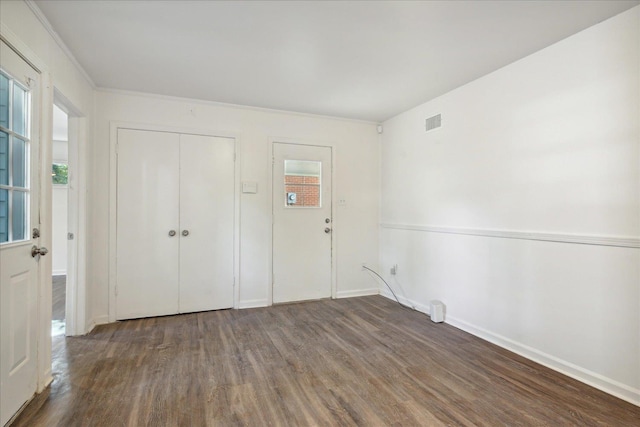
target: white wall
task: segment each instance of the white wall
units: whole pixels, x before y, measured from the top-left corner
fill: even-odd
[[[426,312],[430,299],[440,299],[445,303],[448,322],[639,404],[640,396],[640,7],[635,8],[385,122],[382,143],[381,267],[386,271],[397,262],[399,274],[391,280],[406,299]],[[442,113],[442,129],[425,133],[425,118]]]
[[[271,195],[268,190],[271,168],[269,153],[270,142],[274,139],[333,146],[335,151],[334,180],[334,199],[346,199],[347,205],[335,207],[334,230],[334,249],[337,253],[337,296],[377,293],[377,284],[361,270],[361,262],[377,265],[378,251],[379,141],[375,123],[362,122],[247,108],[241,108],[188,100],[127,93],[97,92],[97,118],[95,155],[93,168],[95,195],[93,210],[95,224],[91,251],[94,256],[91,280],[94,285],[93,311],[98,317],[108,314],[109,161],[110,122],[114,121],[165,126],[235,134],[240,142],[240,180],[258,182],[258,194],[240,194],[240,264],[239,303],[241,307],[269,305],[270,269]]]
[[[51,252],[52,262],[52,275],[66,275],[67,271],[67,232],[68,224],[68,185],[53,185],[52,192],[52,248]],[[54,163],[68,163],[68,141],[54,140],[53,143],[52,158]]]

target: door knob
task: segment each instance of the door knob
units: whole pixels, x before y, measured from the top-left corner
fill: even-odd
[[[172,237],[176,235],[176,231],[174,230],[170,230],[168,234],[171,238]]]
[[[331,220],[329,219],[331,218],[326,218],[325,221],[325,223],[329,224]]]
[[[329,233],[331,232],[331,229],[328,227],[327,226],[324,230],[324,232],[328,234]]]
[[[183,230],[181,234],[185,237],[189,235],[189,231],[187,230]]]
[[[48,253],[48,249],[44,247],[42,247],[38,248],[38,247],[34,245],[31,250],[31,254],[33,258],[46,255]]]

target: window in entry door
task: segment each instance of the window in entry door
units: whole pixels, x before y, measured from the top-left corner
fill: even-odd
[[[0,244],[28,239],[29,181],[29,105],[30,99],[28,90],[15,81],[11,76],[0,70]]]
[[[321,187],[321,177],[322,163],[319,161],[297,160],[284,160],[284,168],[285,206],[289,208],[318,208],[322,206]]]

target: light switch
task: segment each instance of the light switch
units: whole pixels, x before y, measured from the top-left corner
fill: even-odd
[[[257,192],[257,182],[242,182],[242,193],[249,194],[256,194]]]

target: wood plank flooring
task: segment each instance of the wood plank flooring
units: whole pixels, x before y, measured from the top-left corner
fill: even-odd
[[[640,409],[445,324],[433,324],[426,315],[403,308],[380,296],[365,297],[301,303],[254,309],[220,311],[127,321],[100,326],[87,336],[58,339],[54,349],[54,381],[49,390],[37,397],[14,422],[14,426],[281,426],[323,426],[346,425],[385,426],[498,426],[568,426],[573,425],[640,426]]]

